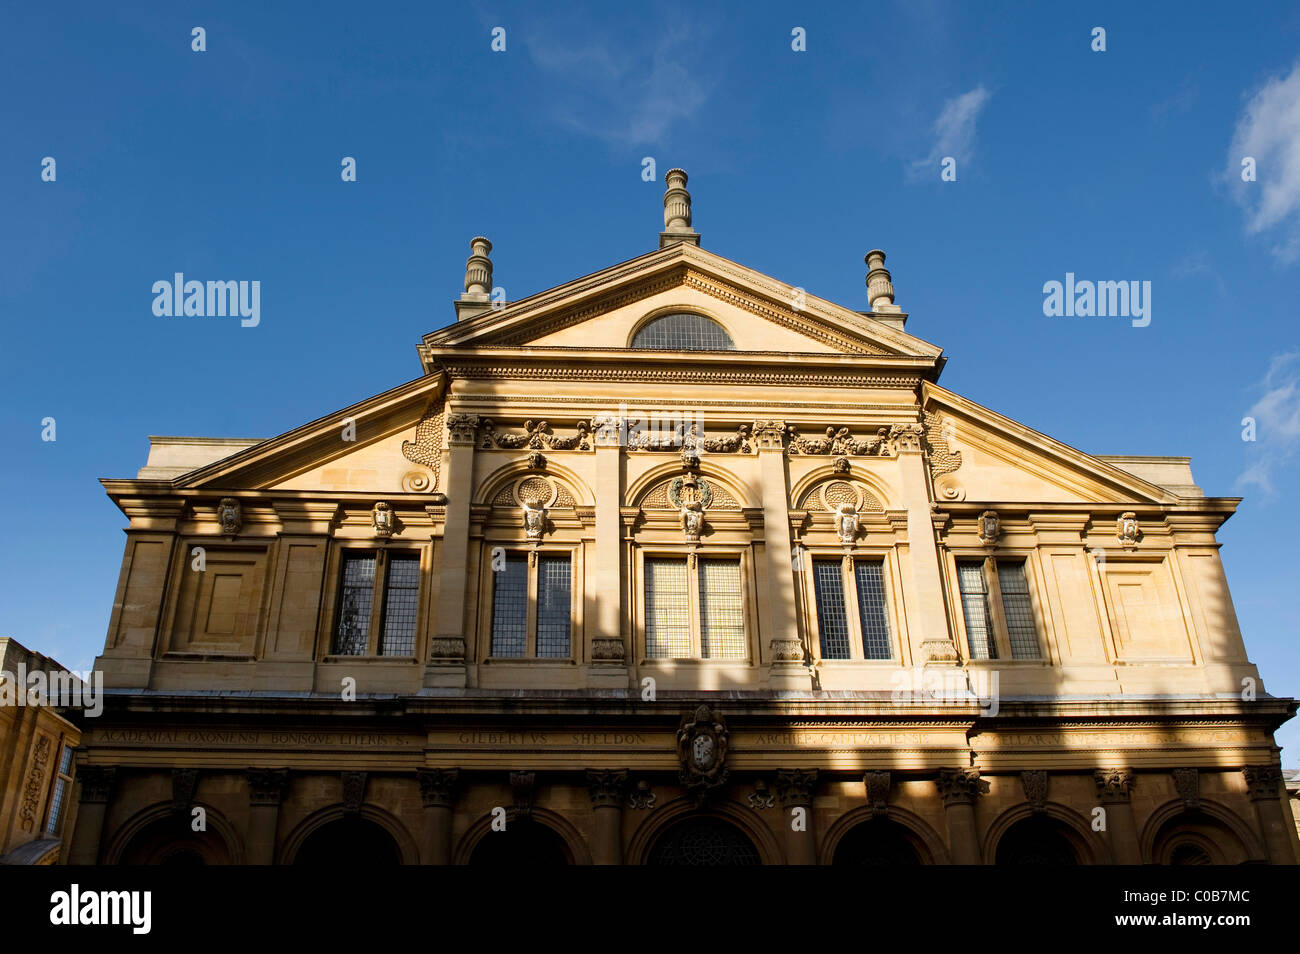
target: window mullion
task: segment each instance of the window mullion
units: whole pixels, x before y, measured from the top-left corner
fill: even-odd
[[[990,556],[985,560],[985,576],[990,617],[992,621],[993,637],[996,642],[998,659],[1014,659],[1011,647],[998,577],[996,560]]]
[[[525,657],[534,659],[537,655],[538,597],[538,582],[539,576],[537,551],[533,550],[529,555],[527,598],[526,635]]]
[[[845,555],[841,561],[841,573],[845,607],[844,608],[850,643],[849,651],[851,659],[865,659],[864,637],[862,632],[858,601],[854,560],[851,556]]]
[[[700,659],[704,658],[702,644],[702,610],[700,600],[700,579],[699,560],[693,552],[687,558],[688,603],[690,608],[691,634],[691,654],[693,658]]]
[[[380,629],[382,624],[386,580],[388,567],[387,552],[383,549],[376,551],[375,585],[374,596],[372,601],[367,648],[367,655],[374,656],[379,654]]]

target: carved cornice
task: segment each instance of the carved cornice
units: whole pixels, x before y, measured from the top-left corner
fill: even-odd
[[[691,383],[724,385],[819,386],[857,389],[868,388],[915,389],[923,379],[922,373],[881,371],[868,369],[837,371],[792,369],[788,363],[779,369],[734,368],[676,363],[668,366],[636,365],[625,363],[599,364],[595,363],[537,364],[535,355],[529,365],[503,363],[479,363],[460,358],[447,358],[445,368],[453,378],[480,380],[484,379],[501,380],[519,379],[628,382],[645,383]]]

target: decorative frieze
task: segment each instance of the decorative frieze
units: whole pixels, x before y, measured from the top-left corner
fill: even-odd
[[[26,832],[31,833],[39,823],[39,816],[46,787],[45,779],[52,747],[51,737],[40,734],[34,747],[31,767],[24,786],[22,803],[20,811],[21,827]]]
[[[535,422],[531,420],[525,421],[523,434],[511,434],[498,432],[492,419],[484,418],[479,425],[482,435],[478,445],[482,449],[500,448],[511,449],[527,447],[533,450],[549,449],[586,451],[592,449],[591,431],[586,420],[576,422],[576,433],[567,437],[559,437],[554,434],[551,424],[545,420]]]
[[[850,427],[827,427],[823,438],[807,438],[800,435],[797,428],[791,424],[789,430],[790,438],[788,452],[791,456],[801,455],[845,457],[849,455],[860,456],[890,456],[889,440],[890,428],[882,426],[878,428],[874,437],[858,439],[852,437]]]

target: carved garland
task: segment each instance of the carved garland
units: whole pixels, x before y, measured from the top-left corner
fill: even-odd
[[[797,428],[791,425],[790,430],[791,437],[787,453],[792,456],[801,454],[819,456],[831,455],[839,457],[850,455],[861,456],[890,456],[889,442],[890,430],[884,426],[877,428],[875,437],[859,439],[852,438],[850,427],[826,427],[824,438],[807,438],[798,434]]]
[[[486,418],[479,423],[482,435],[479,445],[481,449],[501,448],[515,449],[527,446],[531,449],[577,450],[586,451],[593,447],[589,439],[591,432],[587,421],[577,421],[577,433],[570,437],[561,438],[554,435],[550,423],[544,420],[536,422],[529,420],[524,423],[524,434],[509,434],[497,432],[494,422]]]
[[[22,806],[20,812],[22,829],[29,833],[34,831],[44,787],[45,768],[50,758],[51,739],[43,735],[39,737],[35,747],[32,767],[24,789]]]

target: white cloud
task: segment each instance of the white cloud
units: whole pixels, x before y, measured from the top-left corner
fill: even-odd
[[[710,58],[704,46],[704,31],[680,28],[649,48],[629,51],[627,44],[597,39],[576,47],[554,37],[529,43],[529,53],[536,65],[566,86],[553,101],[556,119],[567,126],[620,147],[660,144],[674,123],[692,118],[709,98],[708,65]],[[619,50],[619,56],[611,56],[610,49]]]
[[[959,168],[972,157],[978,117],[992,94],[981,85],[974,89],[946,101],[933,127],[935,141],[928,156],[912,162],[908,171],[911,179],[936,173],[943,158],[951,156],[957,160]]]
[[[1247,445],[1251,463],[1237,479],[1238,487],[1257,486],[1267,499],[1276,495],[1274,473],[1287,465],[1300,449],[1300,350],[1275,356],[1261,385],[1264,393],[1247,412],[1247,416],[1255,419],[1256,442]]]
[[[1285,78],[1271,78],[1251,96],[1237,124],[1229,150],[1226,177],[1247,214],[1246,229],[1249,234],[1272,233],[1276,242],[1271,251],[1282,261],[1289,264],[1300,259],[1300,66],[1299,62]],[[1254,157],[1257,181],[1244,183],[1241,179],[1243,157]]]

